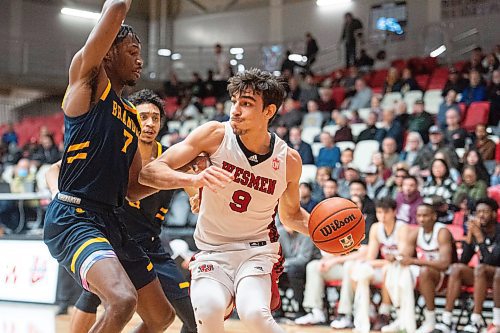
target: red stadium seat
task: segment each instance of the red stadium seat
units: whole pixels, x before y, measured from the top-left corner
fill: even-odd
[[[207,107],[211,107],[215,106],[217,101],[215,97],[211,96],[207,97],[206,96],[203,100],[203,106]]]
[[[342,87],[336,87],[332,89],[332,97],[338,108],[344,100],[345,98],[345,89]]]
[[[372,88],[373,95],[374,94],[382,94],[383,90],[383,87],[379,86],[381,87],[376,87]]]
[[[463,120],[464,122],[467,112],[467,105],[464,103],[459,103],[459,108],[462,122]]]
[[[407,65],[406,60],[402,59],[397,59],[391,62],[391,67],[393,67],[397,69],[401,72],[406,66]]]
[[[436,69],[438,65],[437,62],[437,58],[433,57],[427,57],[423,59],[422,58],[422,62],[424,69],[425,72],[430,74],[431,73]]]
[[[424,90],[427,90],[427,88],[429,80],[430,75],[426,74],[423,74],[415,76],[415,79],[420,88]]]
[[[463,60],[465,61],[459,61],[454,63],[453,66],[458,72],[461,72],[463,69],[467,61]]]
[[[374,71],[372,75],[369,84],[372,87],[383,87],[385,81],[387,76],[388,70],[386,69],[380,69],[382,70]]]
[[[487,124],[489,115],[490,107],[490,102],[473,102],[469,107],[466,113],[465,119],[464,120],[462,126],[464,128],[468,131],[474,131],[477,124]]]

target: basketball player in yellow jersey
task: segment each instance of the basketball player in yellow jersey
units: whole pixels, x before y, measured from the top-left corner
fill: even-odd
[[[215,190],[211,185],[202,190],[199,216],[194,236],[197,247],[201,250],[190,264],[192,275],[191,297],[199,333],[224,332],[223,319],[235,305],[241,320],[251,331],[262,333],[278,333],[285,332],[274,320],[270,312],[279,305],[276,281],[282,270],[281,251],[274,219],[278,210],[281,222],[293,229],[306,234],[309,214],[299,206],[299,182],[302,164],[299,154],[274,134],[268,133],[268,125],[282,103],[285,93],[284,84],[271,74],[257,69],[252,69],[238,74],[230,79],[228,89],[233,104],[230,123],[209,122],[196,129],[183,141],[173,146],[163,155],[143,168],[139,180],[143,184],[161,189],[192,186],[194,176],[173,171],[188,163],[201,153],[207,153],[213,165],[222,169],[233,177],[233,181],[227,184],[218,181],[220,188]]]

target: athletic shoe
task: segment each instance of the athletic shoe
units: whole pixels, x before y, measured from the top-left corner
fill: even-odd
[[[441,322],[436,324],[434,330],[433,329],[432,333],[451,333],[452,330],[451,325],[452,324],[448,325],[444,323]]]
[[[372,326],[371,330],[375,331],[379,331],[383,328],[381,327],[387,326],[389,325],[391,321],[391,317],[388,315],[382,314],[378,314],[380,315],[377,315]]]
[[[318,309],[312,309],[312,311],[308,314],[299,318],[295,319],[295,324],[300,325],[313,325],[322,323],[326,322],[326,318],[324,312]]]
[[[351,315],[341,315],[331,322],[330,327],[336,329],[349,329],[354,327]]]
[[[416,331],[416,333],[432,333],[436,325],[435,320],[425,320],[422,324]]]
[[[481,320],[480,322],[472,322],[464,327],[463,332],[470,333],[480,333],[484,331],[485,331],[486,327],[485,322]]]
[[[400,332],[403,330],[400,323],[398,319],[387,325],[382,327],[381,330],[382,333],[393,333]]]

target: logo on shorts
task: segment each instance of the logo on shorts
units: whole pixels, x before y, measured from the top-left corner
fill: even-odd
[[[260,272],[264,272],[263,267],[259,266],[258,266],[253,267],[257,270],[262,271]]]
[[[198,273],[203,273],[210,272],[214,270],[214,266],[211,264],[203,264],[198,267]]]
[[[274,158],[272,161],[272,166],[275,171],[277,171],[279,169],[280,165],[280,160],[279,162],[278,158]]]
[[[347,249],[353,246],[354,244],[353,238],[351,233],[345,237],[340,239],[340,241],[344,249]]]

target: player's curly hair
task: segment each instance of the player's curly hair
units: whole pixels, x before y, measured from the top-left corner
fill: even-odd
[[[113,42],[113,46],[120,44],[130,33],[135,40],[140,44],[141,44],[140,38],[139,37],[132,27],[129,25],[122,24],[118,33]]]
[[[160,96],[155,93],[149,89],[142,89],[130,95],[128,98],[129,101],[136,106],[143,104],[147,104],[149,103],[155,105],[159,110],[162,118],[164,114],[164,103]]]
[[[277,110],[280,108],[284,100],[286,93],[286,84],[283,79],[281,79],[266,71],[255,68],[251,68],[251,69],[240,72],[228,80],[229,83],[227,89],[230,96],[233,96],[241,93],[248,89],[252,90],[257,94],[262,96],[264,108],[272,104],[276,105]],[[275,114],[276,117],[277,112]]]

